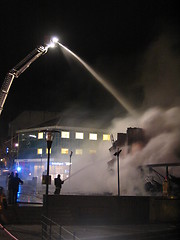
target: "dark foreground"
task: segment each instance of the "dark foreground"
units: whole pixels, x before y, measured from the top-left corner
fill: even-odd
[[[148,239],[148,240],[152,239],[157,240],[176,240],[180,239],[180,225],[174,224],[152,224],[136,225],[130,224],[132,225],[120,225],[106,226],[108,225],[102,226],[63,226],[73,234],[74,233],[77,239],[84,240],[117,240],[138,240],[144,240]],[[12,233],[14,237],[15,237],[19,240],[41,240],[41,225],[8,225],[6,227],[8,231]],[[3,230],[0,230],[0,240],[13,240],[7,234],[3,233]],[[69,236],[65,239],[74,239]]]
[[[147,239],[162,240],[173,240],[180,239],[180,199],[148,198],[150,197],[122,197],[100,196],[71,196],[61,195],[57,196],[53,195],[49,195],[47,199],[44,195],[43,204],[26,204],[20,203],[14,206],[10,206],[2,212],[0,222],[6,229],[0,228],[0,240],[30,240],[28,239],[38,240],[42,240],[42,227],[41,223],[42,219],[42,215],[46,216],[56,222],[60,226],[69,231],[72,234],[60,239],[91,240],[98,240],[102,239],[107,240],[113,240],[117,239],[121,240],[132,239],[143,240]],[[60,231],[53,226],[52,227],[53,232],[54,230]],[[8,230],[13,236],[8,236]],[[54,240],[59,239],[54,237],[52,232],[52,236]]]

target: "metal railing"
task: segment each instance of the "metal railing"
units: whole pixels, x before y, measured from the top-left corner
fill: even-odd
[[[41,219],[42,227],[42,240],[79,240],[81,239],[76,236],[75,237],[75,233],[73,233],[68,230],[64,227],[58,224],[51,219],[43,215],[42,216],[42,221]]]

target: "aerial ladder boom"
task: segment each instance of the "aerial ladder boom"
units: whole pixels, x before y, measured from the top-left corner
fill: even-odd
[[[11,86],[14,78],[18,78],[32,63],[42,55],[46,53],[49,47],[54,47],[50,44],[45,47],[41,46],[36,48],[21,61],[13,68],[8,72],[2,85],[0,92],[0,115],[1,115],[3,108]]]

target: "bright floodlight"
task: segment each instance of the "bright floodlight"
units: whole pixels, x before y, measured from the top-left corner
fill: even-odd
[[[52,37],[54,38],[51,38],[50,42],[46,47],[46,49],[50,48],[54,48],[58,42],[59,39],[56,37]]]
[[[50,40],[54,43],[57,43],[59,39],[56,37],[54,37]]]

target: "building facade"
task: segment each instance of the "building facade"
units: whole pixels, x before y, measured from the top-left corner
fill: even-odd
[[[54,135],[52,145],[50,151],[50,159],[49,172],[53,180],[57,175],[57,174],[61,174],[62,179],[68,178],[73,164],[79,163],[77,164],[83,165],[85,161],[93,161],[93,157],[94,159],[98,153],[99,149],[99,144],[107,143],[111,144],[110,141],[110,134],[106,130],[85,128],[76,127],[60,126],[53,126],[49,127],[42,127],[36,128],[24,129],[17,131],[18,137],[18,146],[17,157],[15,161],[16,168],[21,171],[21,176],[25,179],[31,179],[35,176],[39,182],[42,180],[42,175],[46,174],[47,166],[48,148],[47,150],[46,133],[47,129],[53,131]]]

